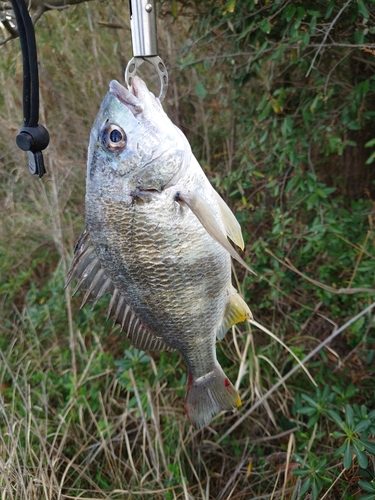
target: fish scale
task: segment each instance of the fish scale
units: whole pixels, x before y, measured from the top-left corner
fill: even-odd
[[[187,140],[180,130],[172,124],[160,105],[141,80],[135,76],[129,91],[113,80],[103,102],[90,136],[86,185],[86,226],[76,246],[67,282],[78,279],[77,289],[85,290],[83,305],[88,301],[96,302],[105,293],[113,294],[108,311],[135,346],[145,350],[178,350],[184,358],[189,372],[184,409],[189,419],[197,427],[207,425],[214,414],[240,405],[239,395],[216,360],[215,338],[221,339],[232,325],[251,317],[250,310],[231,284],[231,256],[249,268],[228,241],[227,236],[242,248],[243,241],[239,225],[229,208],[214,190],[193,155]]]
[[[103,209],[104,220],[97,221],[97,211],[89,211],[91,202],[89,198],[86,220],[90,228],[101,227],[105,228],[98,236],[102,239],[104,234],[108,245],[114,251],[111,256],[105,255],[101,257],[102,264],[114,277],[113,282],[123,293],[128,302],[145,323],[172,345],[180,349],[189,350],[189,346],[185,346],[189,331],[193,332],[210,329],[210,336],[214,336],[223,314],[223,308],[230,271],[228,253],[208,235],[194,215],[181,218],[182,224],[175,225],[172,238],[166,237],[163,231],[154,231],[156,221],[162,217],[166,226],[173,221],[177,203],[165,197],[165,204],[157,200],[152,210],[144,204],[134,204],[130,211],[125,211],[121,205],[107,201]],[[209,267],[212,280],[202,280],[202,269]],[[186,245],[189,252],[188,258],[181,260],[180,255]],[[184,339],[184,347],[181,346],[180,337],[176,336],[176,328]],[[147,301],[139,303],[138,296],[148,297]],[[95,242],[96,233],[94,228],[90,234]],[[121,279],[124,267],[126,267],[126,277]],[[125,234],[126,237],[119,239],[117,234]],[[211,254],[205,255],[211,246]],[[211,297],[217,298],[213,303]],[[193,342],[196,335],[192,334]],[[188,283],[185,276],[189,276]]]

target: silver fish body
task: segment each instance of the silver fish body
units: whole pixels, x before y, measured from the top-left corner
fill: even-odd
[[[115,81],[111,83],[92,130],[90,139],[86,185],[86,227],[77,244],[68,280],[78,279],[77,289],[87,290],[83,301],[96,300],[106,293],[112,294],[110,313],[127,333],[133,345],[145,350],[178,350],[184,358],[189,370],[185,410],[192,423],[198,427],[208,424],[214,414],[223,409],[230,409],[240,404],[239,395],[225,375],[217,361],[215,347],[216,337],[222,338],[230,326],[251,316],[251,312],[231,284],[231,256],[244,263],[228,242],[227,236],[242,247],[243,241],[238,223],[225,203],[214,190],[193,155],[185,136],[169,119],[160,104],[136,76],[130,92]]]

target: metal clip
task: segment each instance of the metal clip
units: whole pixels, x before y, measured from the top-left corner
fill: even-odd
[[[145,62],[147,62],[155,67],[159,75],[161,85],[161,89],[159,95],[160,102],[163,102],[168,88],[168,73],[163,61],[159,56],[155,56],[151,57],[133,57],[129,62],[126,68],[125,73],[125,80],[129,88],[131,86],[132,80],[136,74],[138,68]]]
[[[156,10],[154,0],[130,0],[130,19],[132,38],[133,57],[129,62],[125,71],[125,80],[129,88],[140,65],[147,62],[155,67],[159,75],[161,87],[159,98],[161,102],[164,100],[168,86],[168,72],[162,60],[158,55],[157,33],[156,22]]]

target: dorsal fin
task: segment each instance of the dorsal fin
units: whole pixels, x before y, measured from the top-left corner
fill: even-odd
[[[125,331],[132,344],[138,349],[158,351],[156,350],[170,351],[174,350],[161,338],[155,336],[148,328],[143,325],[130,306],[126,303],[124,298],[106,274],[100,263],[91,241],[87,225],[82,232],[78,240],[74,250],[74,255],[67,278],[66,287],[74,280],[78,281],[73,293],[74,294],[81,290],[86,292],[82,300],[81,309],[88,301],[93,301],[93,307],[102,296],[106,294],[112,295],[108,311],[108,317],[113,317],[114,323],[120,325],[121,331]]]

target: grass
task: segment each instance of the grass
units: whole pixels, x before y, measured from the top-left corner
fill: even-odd
[[[301,221],[287,222],[286,207],[278,219],[274,235],[293,230],[299,242],[306,231],[318,256],[310,262],[301,250],[300,272],[292,258],[288,239],[282,249],[268,239],[268,247],[251,235],[270,222],[258,209],[249,223],[251,208],[244,199],[230,198],[244,222],[248,247],[252,250],[259,277],[251,279],[240,270],[234,277],[258,320],[286,344],[291,352],[255,325],[245,324],[233,329],[217,347],[219,360],[241,394],[243,405],[237,412],[217,415],[209,426],[199,431],[192,429],[183,411],[186,376],[185,364],[177,353],[143,353],[131,348],[125,339],[105,321],[107,298],[103,298],[94,309],[79,310],[80,297],[72,298],[69,288],[64,292],[65,275],[77,236],[83,225],[85,160],[89,130],[110,78],[121,78],[130,49],[128,32],[97,26],[100,21],[127,23],[127,11],[119,13],[112,5],[95,1],[62,12],[48,12],[37,26],[41,76],[41,121],[49,130],[53,139],[45,155],[48,174],[41,182],[29,175],[24,155],[14,146],[14,135],[20,124],[21,62],[16,41],[5,45],[0,52],[0,121],[4,137],[0,147],[0,169],[2,220],[0,228],[0,500],[111,499],[295,499],[299,498],[358,499],[370,493],[375,475],[374,430],[374,368],[375,342],[373,313],[364,311],[374,302],[371,293],[349,294],[347,288],[373,286],[365,280],[373,274],[374,244],[373,214],[364,200],[353,202],[356,220],[345,234],[329,229],[317,242],[318,225],[312,231]],[[173,24],[166,15],[162,21],[161,42],[164,60],[169,60],[172,95],[180,94],[180,119],[190,111],[183,124],[193,144],[200,138],[200,131],[192,126],[193,121],[215,122],[215,105],[204,105],[194,92],[197,77],[192,70],[190,82],[177,69],[178,48],[188,36],[189,17]],[[234,168],[226,156],[223,171],[213,169],[209,174],[217,187],[230,193],[225,169]],[[202,132],[204,156],[210,158],[209,127]],[[343,265],[341,281],[334,281],[335,259]],[[257,194],[273,189],[260,177]],[[337,218],[351,218],[347,202]],[[317,388],[295,360],[305,364]],[[166,99],[171,116],[179,110]],[[223,118],[230,115],[229,103]],[[324,342],[332,334],[331,343]]]
[[[272,494],[289,498],[297,489],[298,479],[290,474],[297,467],[296,454],[305,462],[314,442],[319,443],[317,422],[312,433],[303,421],[291,409],[296,403],[288,374],[266,392],[268,379],[277,368],[267,355],[255,351],[253,333],[234,330],[232,339],[227,339],[233,373],[240,366],[236,384],[240,389],[245,406],[237,413],[217,416],[209,427],[199,432],[191,428],[182,410],[185,379],[184,367],[178,355],[161,354],[158,360],[132,349],[127,350],[125,359],[115,354],[122,342],[105,324],[97,325],[103,310],[79,312],[80,329],[74,326],[76,342],[73,370],[68,336],[62,334],[67,322],[58,320],[65,314],[66,302],[59,300],[65,277],[61,265],[41,291],[34,289],[27,294],[27,307],[14,318],[15,324],[9,326],[14,340],[8,343],[10,332],[4,332],[0,367],[1,477],[0,490],[5,498],[198,498],[272,498]],[[263,362],[272,367],[268,373],[261,369]],[[319,441],[324,442],[327,438],[324,432]],[[304,374],[305,385],[311,385]]]

